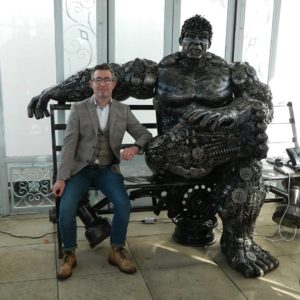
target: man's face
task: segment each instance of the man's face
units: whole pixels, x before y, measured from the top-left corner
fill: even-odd
[[[206,32],[200,32],[187,31],[184,36],[183,40],[182,41],[182,53],[186,55],[189,58],[195,59],[199,59],[205,54],[207,50],[210,46],[209,38],[209,34]]]
[[[89,83],[94,92],[96,99],[103,100],[107,100],[111,98],[112,96],[112,92],[116,84],[116,83],[112,77],[111,71],[107,70],[96,70],[93,75],[91,81],[90,79]]]

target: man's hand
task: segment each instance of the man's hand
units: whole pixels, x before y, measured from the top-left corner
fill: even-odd
[[[59,197],[62,195],[65,187],[65,180],[57,180],[54,185],[52,189],[52,194],[53,192],[54,196]]]
[[[131,147],[123,149],[122,151],[121,149],[121,159],[125,160],[129,160],[133,159],[134,156],[139,153],[140,150],[139,147],[135,146],[131,146]]]

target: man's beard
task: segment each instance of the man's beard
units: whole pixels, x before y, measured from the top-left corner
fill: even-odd
[[[102,100],[106,100],[111,98],[111,94],[107,92],[102,92],[98,93],[98,99]]]

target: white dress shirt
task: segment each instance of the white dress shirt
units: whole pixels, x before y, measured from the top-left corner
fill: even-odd
[[[94,98],[98,119],[101,130],[105,130],[104,129],[106,126],[108,119],[110,106],[111,100],[110,101],[105,107],[99,106],[96,101],[95,96]]]

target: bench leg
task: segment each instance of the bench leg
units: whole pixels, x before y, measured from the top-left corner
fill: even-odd
[[[56,213],[57,219],[56,223],[57,231],[57,240],[58,254],[58,258],[61,259],[63,258],[63,250],[61,238],[59,223],[59,213],[60,199],[57,198],[56,201]]]
[[[55,207],[50,208],[49,213],[49,221],[54,224],[55,224],[56,233],[57,237],[56,236],[57,240],[58,257],[60,260],[63,256],[63,253],[61,237],[59,227],[59,212],[60,198],[59,197],[55,198]]]

